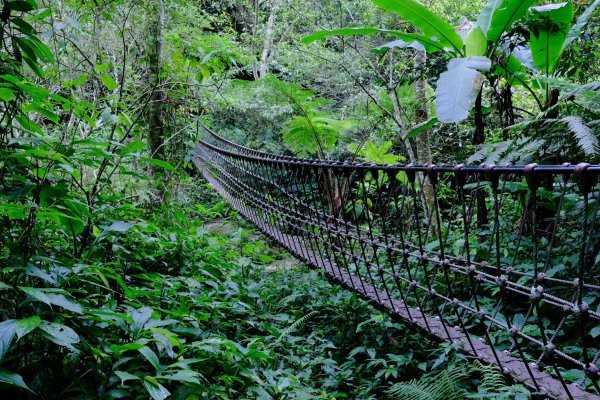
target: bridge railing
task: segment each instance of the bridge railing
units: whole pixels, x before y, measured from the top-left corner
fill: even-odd
[[[326,272],[332,278],[429,335],[454,343],[464,352],[494,365],[535,392],[552,398],[599,399],[600,319],[600,231],[599,227],[600,167],[586,164],[553,166],[442,166],[382,165],[278,156],[250,149],[227,140],[207,128],[205,138],[197,144],[195,162],[206,177],[244,216],[294,254]]]

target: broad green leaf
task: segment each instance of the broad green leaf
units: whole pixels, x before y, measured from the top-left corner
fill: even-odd
[[[154,368],[158,371],[160,370],[160,363],[158,358],[154,351],[152,350],[148,347],[146,346],[142,346],[144,347],[138,349],[139,352],[152,364]]]
[[[14,91],[7,88],[0,88],[0,100],[5,102],[9,102],[13,100],[15,98]]]
[[[73,80],[73,84],[76,86],[80,86],[84,84],[85,84],[89,77],[89,74],[85,73],[84,73],[80,75],[75,79]]]
[[[97,64],[95,67],[95,71],[99,73],[102,72],[109,70],[111,68],[111,64]]]
[[[126,384],[124,383],[131,380],[141,380],[142,378],[128,372],[122,371],[114,371],[115,375],[119,377],[121,380],[121,385],[122,385]]]
[[[142,141],[136,141],[127,144],[115,152],[119,155],[125,155],[129,154],[134,153],[145,148],[146,148],[146,143]]]
[[[538,71],[538,70],[533,61],[532,51],[529,47],[525,46],[517,46],[512,50],[511,57],[516,59],[521,65],[521,66],[526,67],[533,71]],[[515,63],[514,59],[511,61],[514,65]]]
[[[29,391],[32,392],[32,391],[26,384],[21,376],[17,374],[3,368],[0,368],[0,382],[6,383],[10,385],[16,386]]]
[[[20,287],[21,290],[35,299],[44,303],[51,306],[54,305],[59,306],[68,310],[76,313],[81,314],[83,310],[81,306],[76,302],[67,298],[63,294],[55,293],[58,289],[30,288],[32,287]]]
[[[135,342],[134,343],[130,343],[123,345],[112,345],[110,346],[110,350],[116,354],[119,354],[126,351],[133,350],[138,350],[144,347],[144,344]]]
[[[374,4],[388,11],[395,13],[421,31],[426,36],[430,38],[436,38],[440,42],[451,47],[460,52],[463,47],[463,42],[460,36],[451,25],[422,5],[412,0],[372,0]]]
[[[145,376],[143,382],[144,386],[152,398],[154,400],[163,400],[167,398],[170,394],[170,392],[158,382],[155,378],[149,376]]]
[[[148,307],[143,307],[131,310],[129,314],[134,322],[134,327],[137,331],[141,330],[144,326],[150,319],[152,315],[153,310]]]
[[[178,372],[157,376],[157,379],[183,382],[195,384],[201,384],[199,379],[203,376],[197,372],[189,370],[179,370]]]
[[[14,116],[14,120],[20,125],[21,130],[26,132],[30,132],[41,135],[45,134],[41,127],[30,119],[24,114],[18,114]]]
[[[203,64],[199,64],[198,66],[200,70],[200,72],[196,74],[196,80],[201,83],[202,82],[210,78],[211,74],[210,70],[204,65]]]
[[[34,20],[42,20],[46,18],[52,14],[52,10],[49,8],[45,8],[47,9],[42,9],[38,10],[38,12],[35,16],[31,17]]]
[[[492,23],[492,19],[493,15],[498,8],[503,4],[503,0],[490,0],[484,7],[481,12],[476,24],[477,27],[481,28],[482,32],[487,35]]]
[[[600,4],[600,0],[596,0],[591,4],[590,4],[586,10],[582,13],[573,26],[570,31],[562,47],[562,51],[568,48],[574,40],[580,37],[582,31],[586,26]]]
[[[528,22],[530,33],[530,47],[532,51],[533,62],[539,70],[543,71],[548,75],[552,74],[555,69],[566,39],[571,27],[574,10],[571,3],[561,3],[531,8],[532,15]]]
[[[10,288],[13,288],[9,285],[5,283],[0,281],[0,290],[12,289]]]
[[[437,82],[436,97],[436,107],[439,120],[444,123],[450,123],[459,122],[467,118],[481,89],[483,81],[483,76],[480,71],[488,71],[491,67],[491,60],[485,57],[477,56],[450,60],[447,71],[441,74]]]
[[[105,74],[101,74],[100,77],[102,83],[106,86],[109,91],[113,91],[119,87],[118,83],[110,76]]]
[[[406,139],[412,138],[416,136],[425,130],[430,128],[434,126],[435,124],[439,122],[438,118],[434,117],[425,122],[418,125],[412,128],[404,137]]]
[[[535,0],[504,0],[499,3],[493,0],[484,7],[485,17],[480,16],[481,22],[478,19],[478,24],[486,34],[488,41],[497,42],[503,34],[511,28],[514,22],[518,21],[528,10]],[[487,24],[487,14],[491,9],[493,11],[488,30],[484,29]]]
[[[420,43],[416,41],[410,41],[410,42],[399,39],[387,43],[371,50],[376,53],[384,53],[392,48],[412,48],[418,50],[425,50],[425,47]]]
[[[25,318],[17,321],[16,330],[16,336],[20,339],[32,331],[37,327],[38,327],[41,322],[40,317],[36,316],[30,316],[32,317]]]
[[[38,104],[36,103],[30,103],[23,107],[23,111],[26,112],[35,112],[51,121],[55,123],[59,123],[59,116],[51,111],[44,108]]]
[[[475,56],[483,56],[486,54],[487,44],[487,39],[485,34],[480,27],[476,27],[470,30],[466,38],[466,57]]]
[[[105,231],[112,232],[126,232],[134,226],[137,224],[123,221],[116,221],[112,223],[112,224],[105,228]]]
[[[73,312],[78,314],[82,314],[83,310],[81,305],[75,301],[69,299],[61,294],[56,294],[50,293],[47,295],[50,300],[50,304],[53,305],[59,306],[65,309]]]
[[[56,344],[64,347],[68,348],[73,351],[76,351],[75,344],[79,342],[79,337],[75,331],[69,327],[62,324],[44,321],[42,321],[39,327],[44,332],[44,336]]]
[[[140,380],[141,378],[128,372],[120,371],[114,371],[115,375],[117,375],[121,380],[121,385],[123,385],[126,381],[133,380]]]
[[[600,336],[600,325],[593,328],[590,333],[593,338]]]
[[[165,161],[153,158],[143,157],[142,160],[143,161],[148,163],[173,172],[177,172],[176,168],[174,167],[169,163]]]
[[[13,319],[9,319],[0,323],[0,362],[8,350],[11,344],[16,332],[17,325],[17,321]]]
[[[130,316],[113,312],[98,310],[87,311],[90,314],[95,315],[104,320],[119,321],[123,321],[127,323],[133,323],[133,319]],[[101,278],[107,287],[108,283],[102,275]]]
[[[388,34],[409,43],[418,43],[424,47],[429,53],[433,53],[445,50],[445,46],[437,40],[422,35],[411,33],[407,33],[399,31],[368,27],[366,28],[343,28],[331,30],[326,30],[318,31],[301,39],[306,43],[310,43],[331,36],[361,36],[372,35],[377,33]]]

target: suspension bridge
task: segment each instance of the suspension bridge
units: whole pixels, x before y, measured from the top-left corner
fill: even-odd
[[[271,154],[241,146],[204,127],[205,134],[196,146],[193,162],[206,179],[249,221],[284,248],[313,267],[323,270],[329,278],[353,291],[428,336],[454,343],[461,351],[498,368],[542,398],[600,400],[600,233],[599,224],[600,192],[600,166],[585,164],[498,166],[377,165],[360,162],[298,158]]]

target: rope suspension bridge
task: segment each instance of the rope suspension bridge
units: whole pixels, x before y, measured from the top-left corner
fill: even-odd
[[[552,166],[541,165],[513,166],[444,166],[382,165],[289,157],[270,154],[238,145],[205,128],[204,139],[197,143],[193,162],[205,177],[246,219],[297,257],[326,273],[330,278],[427,335],[456,344],[460,350],[486,363],[496,365],[503,373],[526,386],[540,398],[600,400],[600,228],[600,167],[587,164]]]

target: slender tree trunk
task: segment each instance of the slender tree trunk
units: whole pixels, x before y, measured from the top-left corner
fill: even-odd
[[[164,140],[164,109],[165,97],[161,88],[163,69],[163,43],[164,39],[163,35],[165,15],[165,5],[163,0],[157,0],[156,8],[157,12],[156,18],[152,23],[150,28],[149,47],[149,68],[150,86],[156,88],[151,95],[149,110],[149,139],[150,155],[152,158],[161,159],[164,157],[164,150],[163,146]],[[153,177],[154,169],[150,168],[149,174]]]
[[[258,75],[260,80],[264,78],[268,71],[268,64],[270,57],[273,40],[275,18],[278,7],[278,3],[277,0],[272,0],[268,19],[265,34],[265,39],[262,53],[260,66]]]
[[[279,7],[278,0],[271,0],[269,15],[265,29],[265,36],[263,44],[263,49],[261,54],[260,63],[253,63],[253,76],[256,81],[264,78],[268,71],[268,63],[272,53],[271,49],[273,42],[275,19],[278,8]],[[256,39],[258,28],[258,1],[255,0],[254,4],[255,10],[255,14],[253,31],[253,35]],[[253,48],[255,48],[253,43]]]
[[[421,75],[421,70],[425,65],[427,57],[426,52],[420,50],[415,52],[414,59],[414,65],[416,78],[417,78],[414,84],[415,90],[415,99],[417,104],[416,115],[416,120],[417,124],[423,123],[429,120],[426,91],[426,82]],[[427,129],[416,136],[417,159],[419,164],[431,164],[432,160],[431,149],[429,137],[429,130]]]
[[[482,94],[483,90],[480,91],[476,99],[475,106],[474,123],[475,121],[475,129],[472,140],[472,145],[480,145],[484,143],[485,139],[485,127],[483,119]]]
[[[514,112],[512,90],[512,86],[507,82],[506,86],[501,89],[500,94],[500,115],[502,124],[503,132],[503,140],[508,140],[508,131],[507,127],[511,126],[515,124],[515,117]]]
[[[400,138],[405,146],[410,163],[417,163],[417,159],[416,157],[409,139],[404,139],[404,134],[405,128],[402,121],[402,116],[400,102],[397,94],[395,81],[394,78],[395,74],[393,53],[393,49],[389,49],[389,82],[388,86],[394,110],[393,118],[399,129],[400,134]],[[373,70],[376,70],[374,66],[371,66]]]
[[[255,40],[252,40],[252,54],[255,54],[256,50],[256,38],[258,29],[259,17],[259,0],[254,0],[254,14],[252,30],[252,36]],[[255,81],[260,79],[259,74],[259,70],[257,64],[253,62],[252,67],[253,77]]]
[[[472,141],[473,145],[480,145],[484,143],[485,139],[485,133],[484,131],[485,127],[483,119],[482,98],[482,90],[478,94],[475,104],[475,113],[474,117],[475,121],[475,129]],[[486,195],[485,190],[481,189],[476,189],[477,209],[477,220],[478,226],[482,227],[489,223],[486,201]]]
[[[414,84],[415,92],[415,98],[417,106],[416,113],[416,120],[417,124],[424,123],[429,119],[426,90],[427,83],[422,75],[422,70],[425,66],[427,59],[427,55],[425,51],[421,50],[416,50],[414,56],[414,72],[416,80]],[[415,137],[415,141],[417,153],[417,163],[423,165],[432,164],[432,160],[431,147],[428,128],[420,133]],[[423,190],[423,197],[426,208],[427,215],[431,215],[431,221],[433,224],[435,217],[433,210],[435,198],[434,193],[434,188],[430,181],[424,174],[420,173],[418,177]]]

